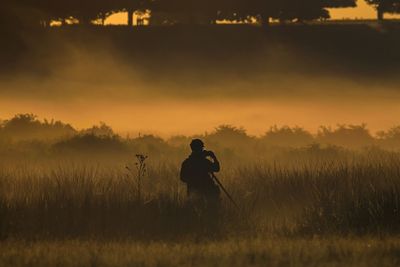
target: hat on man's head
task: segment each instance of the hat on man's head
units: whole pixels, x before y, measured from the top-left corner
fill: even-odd
[[[204,144],[202,140],[198,139],[193,139],[190,144],[190,146],[192,150],[193,151],[197,152],[201,152],[203,150],[204,146]]]

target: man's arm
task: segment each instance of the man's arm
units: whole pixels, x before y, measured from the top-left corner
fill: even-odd
[[[220,164],[216,156],[212,151],[208,151],[208,156],[213,160],[209,162],[211,163],[210,166],[211,172],[219,172],[220,170]]]

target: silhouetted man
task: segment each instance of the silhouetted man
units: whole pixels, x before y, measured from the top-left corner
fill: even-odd
[[[193,139],[190,145],[192,152],[191,154],[182,164],[180,175],[181,180],[187,184],[188,197],[200,197],[206,200],[219,201],[220,189],[215,183],[212,176],[213,172],[220,172],[220,164],[213,152],[204,150],[204,143],[199,139]]]

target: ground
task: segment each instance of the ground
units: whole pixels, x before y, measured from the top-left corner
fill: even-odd
[[[10,241],[1,243],[0,266],[12,266],[16,267],[25,266],[58,266],[62,267],[73,266],[106,266],[111,267],[116,266],[120,267],[129,266],[342,266],[400,266],[400,239],[396,237],[384,238],[371,238],[367,237],[359,238],[338,238],[334,237],[322,238],[313,238],[272,238],[242,239],[207,242],[201,242],[189,241],[180,243],[156,242],[150,242],[142,243],[126,241],[119,242],[95,241],[52,241],[30,242]]]

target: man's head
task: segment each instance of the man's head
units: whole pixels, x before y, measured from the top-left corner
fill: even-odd
[[[193,152],[202,152],[204,148],[204,142],[199,139],[194,139],[190,144],[190,146]]]

